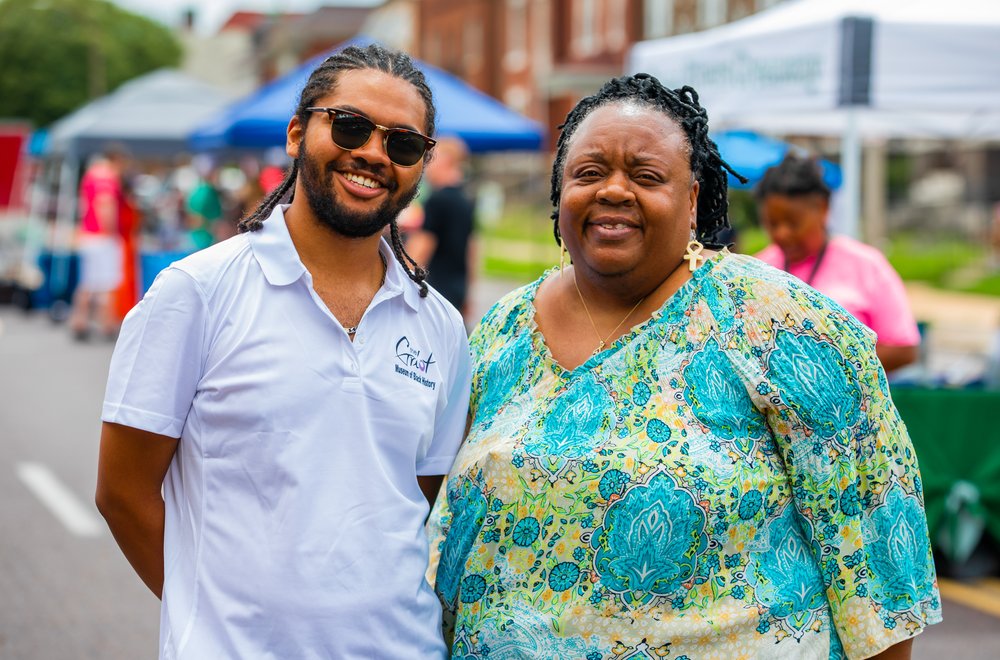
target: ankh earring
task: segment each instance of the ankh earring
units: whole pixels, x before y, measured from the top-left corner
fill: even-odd
[[[700,264],[700,262],[705,260],[705,257],[701,255],[701,253],[705,247],[695,238],[688,243],[683,259],[688,261],[689,271],[693,272]]]

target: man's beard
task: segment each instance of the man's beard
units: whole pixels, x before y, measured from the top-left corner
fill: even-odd
[[[414,198],[418,191],[417,186],[394,199],[393,195],[398,189],[398,184],[393,181],[387,182],[387,196],[378,208],[368,212],[358,212],[347,209],[339,202],[332,188],[331,175],[335,170],[330,166],[322,170],[318,162],[310,158],[303,139],[297,160],[299,176],[307,202],[314,216],[324,225],[336,233],[349,238],[366,238],[382,231]]]

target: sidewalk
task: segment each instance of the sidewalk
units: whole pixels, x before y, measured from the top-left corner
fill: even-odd
[[[907,282],[906,289],[916,320],[928,323],[927,340],[929,351],[984,356],[988,354],[1000,328],[1000,298],[988,296],[942,291],[917,282]]]

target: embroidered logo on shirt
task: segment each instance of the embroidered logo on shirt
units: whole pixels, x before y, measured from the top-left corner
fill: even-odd
[[[437,363],[433,358],[433,352],[428,352],[424,358],[421,350],[414,347],[405,335],[396,342],[395,353],[399,364],[394,365],[395,372],[408,377],[424,386],[433,390],[436,389],[436,382],[427,378],[430,366]]]

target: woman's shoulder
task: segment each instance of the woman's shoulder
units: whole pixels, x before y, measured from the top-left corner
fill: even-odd
[[[481,336],[488,335],[492,336],[509,334],[512,329],[530,323],[533,317],[533,302],[539,286],[549,274],[548,272],[531,283],[515,288],[502,296],[488,309],[475,328],[472,336]]]
[[[795,281],[794,277],[758,257],[740,253],[726,253],[713,272],[714,276],[727,282],[752,281],[764,281],[780,283]]]
[[[754,257],[740,254],[730,254],[717,265],[712,274],[717,286],[734,303],[736,316],[743,322],[770,325],[777,321],[787,324],[805,324],[811,326],[851,326],[859,324],[839,304],[794,276],[771,266]]]
[[[756,301],[752,308],[760,308],[762,301],[768,305],[778,304],[792,296],[800,281],[783,271],[773,267],[757,258],[749,255],[733,253],[720,255],[706,279],[708,281],[700,287],[704,296],[714,291],[714,297],[723,298],[738,308],[743,307],[749,301]]]

